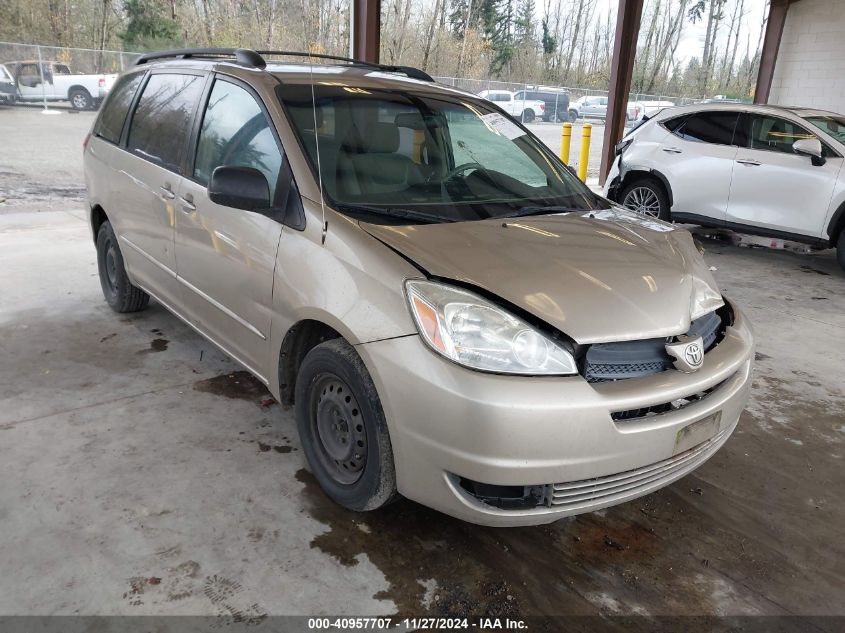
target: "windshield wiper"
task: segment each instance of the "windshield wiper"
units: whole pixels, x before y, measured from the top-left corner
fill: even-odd
[[[503,218],[526,217],[524,216],[555,214],[561,213],[582,212],[589,211],[589,209],[583,209],[559,206],[526,206],[500,215],[494,216],[496,219]]]
[[[366,205],[346,203],[338,205],[339,210],[359,211],[396,218],[410,220],[423,223],[439,223],[456,222],[457,220],[453,218],[403,208],[385,207],[374,207]]]

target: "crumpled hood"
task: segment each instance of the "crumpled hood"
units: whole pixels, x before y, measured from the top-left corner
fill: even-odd
[[[361,223],[363,229],[416,263],[432,276],[455,280],[479,287],[535,315],[580,343],[632,340],[681,334],[688,330],[690,321],[723,305],[719,289],[687,231],[675,229],[669,224],[616,209],[588,212],[469,222],[403,226],[392,226]]]

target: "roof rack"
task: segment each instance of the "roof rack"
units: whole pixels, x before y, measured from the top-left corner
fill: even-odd
[[[234,57],[237,63],[247,66],[262,69],[267,65],[264,59],[257,53],[249,49],[237,48],[190,48],[169,50],[144,54],[136,62],[137,66],[154,60],[174,58],[181,59],[197,58],[202,59],[218,59]]]
[[[433,82],[434,80],[429,74],[415,67],[400,65],[389,65],[366,61],[347,57],[324,54],[287,51],[257,50],[258,55],[287,56],[308,57],[312,58],[346,62],[358,66],[362,66],[380,70],[379,71],[405,74],[407,77],[424,81]]]
[[[380,64],[346,57],[324,54],[290,51],[255,50],[240,48],[191,48],[187,49],[177,49],[143,54],[136,62],[136,66],[156,60],[165,59],[221,59],[234,58],[236,62],[242,65],[262,69],[267,66],[263,55],[272,56],[303,57],[346,62],[352,65],[376,69],[383,72],[400,73],[410,78],[431,82],[435,81],[429,74],[419,69],[409,66]]]

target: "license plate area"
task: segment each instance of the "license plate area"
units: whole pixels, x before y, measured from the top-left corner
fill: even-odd
[[[676,434],[675,444],[673,454],[674,455],[684,452],[712,438],[719,432],[721,423],[721,411],[718,411],[692,423],[678,430]]]

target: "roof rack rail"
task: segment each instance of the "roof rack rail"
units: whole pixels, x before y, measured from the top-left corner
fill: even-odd
[[[236,62],[242,65],[261,69],[265,68],[266,63],[262,57],[253,50],[241,48],[187,48],[162,51],[143,54],[136,61],[136,66],[160,59],[187,59],[192,58],[203,59],[217,59],[234,57]]]
[[[242,48],[186,48],[147,53],[140,56],[135,65],[141,65],[152,61],[166,59],[219,59],[234,58],[236,62],[245,66],[263,69],[267,66],[263,55],[313,58],[346,62],[354,65],[376,69],[384,72],[401,73],[410,78],[430,82],[435,81],[429,74],[419,69],[409,66],[380,64],[346,57],[324,54],[292,51],[254,50]]]
[[[385,72],[389,72],[405,74],[407,77],[429,82],[434,82],[434,80],[429,74],[424,71],[414,67],[401,65],[392,65],[382,64],[346,57],[326,54],[289,51],[258,50],[256,52],[260,55],[308,57],[312,58],[347,62],[354,65],[367,67],[380,70]]]

